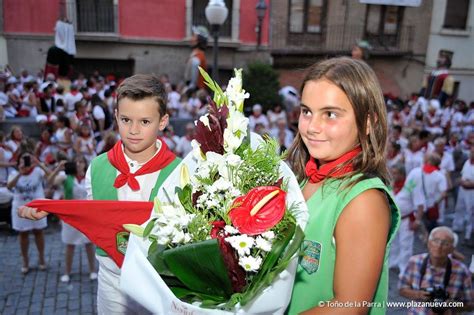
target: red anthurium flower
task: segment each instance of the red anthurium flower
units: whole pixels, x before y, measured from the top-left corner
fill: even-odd
[[[234,227],[244,234],[253,235],[262,233],[268,230],[280,222],[284,215],[285,211],[285,206],[286,192],[275,186],[261,186],[250,190],[248,194],[237,198],[234,202],[234,208],[228,213]]]

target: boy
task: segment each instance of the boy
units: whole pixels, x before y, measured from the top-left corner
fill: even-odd
[[[104,200],[151,201],[155,197],[160,186],[180,161],[157,136],[168,124],[168,116],[166,112],[166,103],[167,97],[164,87],[155,76],[148,75],[135,75],[124,80],[117,90],[117,107],[115,114],[121,139],[110,151],[95,158],[88,169],[86,175],[86,187],[88,194],[88,199]],[[99,314],[117,314],[142,313],[146,311],[125,295],[121,293],[119,288],[120,270],[113,260],[109,258],[105,252],[98,247],[96,254],[99,262],[99,278],[97,303]],[[48,213],[30,208],[24,208],[19,210],[21,216],[37,219]]]

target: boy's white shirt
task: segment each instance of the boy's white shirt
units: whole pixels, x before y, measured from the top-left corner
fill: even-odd
[[[136,178],[141,188],[137,191],[133,191],[127,184],[117,189],[117,196],[119,201],[149,201],[149,199],[151,192],[154,187],[159,175],[160,171],[155,171],[157,172],[136,176]],[[87,199],[92,201],[93,197],[92,194],[91,171],[91,165],[89,165],[86,174],[85,180],[85,184],[87,192]],[[142,166],[148,162],[151,158],[146,162],[140,163],[131,159],[124,153],[125,159],[129,166],[131,174],[137,172]],[[158,149],[152,158],[159,152],[162,146],[161,141],[157,138],[156,145],[157,149]],[[120,173],[117,169],[116,175],[117,177]],[[123,144],[122,147],[123,150]]]

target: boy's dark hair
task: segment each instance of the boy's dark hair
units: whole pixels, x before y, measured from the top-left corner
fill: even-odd
[[[120,85],[117,90],[117,104],[124,98],[128,98],[135,101],[142,100],[146,98],[151,97],[158,103],[160,116],[164,116],[166,113],[167,94],[164,86],[159,80],[156,76],[152,75],[144,74],[137,74],[124,80]]]

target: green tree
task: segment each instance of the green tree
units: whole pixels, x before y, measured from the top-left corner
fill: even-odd
[[[271,65],[260,62],[256,62],[248,65],[248,67],[243,74],[243,88],[250,94],[250,98],[246,100],[245,107],[250,108],[255,104],[261,104],[264,110],[265,111],[272,108],[276,103],[281,103],[281,99],[278,93],[279,87],[278,73],[273,69]]]

